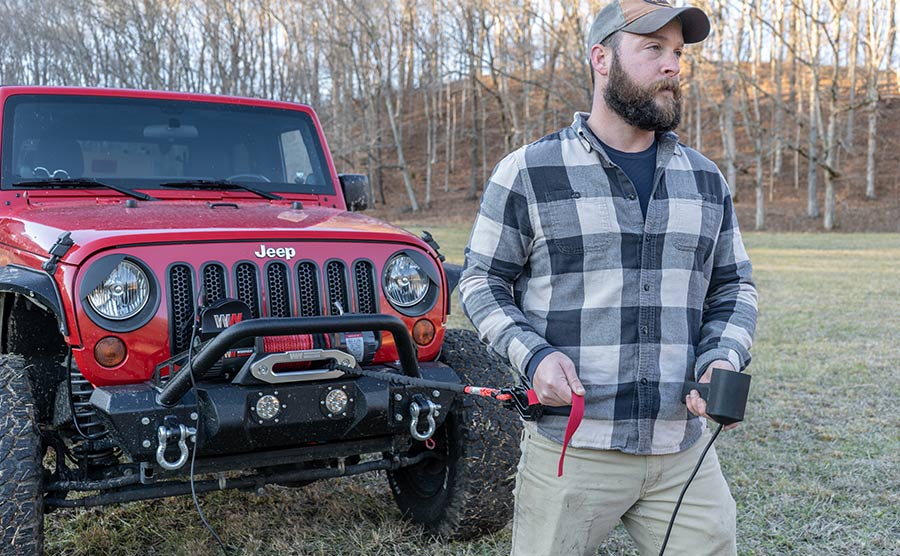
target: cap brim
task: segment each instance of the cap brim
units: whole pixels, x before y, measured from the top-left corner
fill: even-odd
[[[648,34],[657,31],[677,17],[681,20],[684,43],[695,43],[703,41],[708,35],[710,31],[710,23],[706,14],[697,7],[681,7],[679,8],[663,8],[655,10],[639,18],[622,28],[623,31],[636,34]]]

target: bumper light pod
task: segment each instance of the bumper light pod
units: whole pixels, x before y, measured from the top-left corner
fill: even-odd
[[[281,402],[275,395],[265,395],[258,399],[255,405],[256,413],[259,419],[266,421],[269,421],[276,418],[281,411]]]
[[[339,389],[333,389],[325,396],[324,405],[329,417],[341,414],[346,410],[349,400],[347,393],[343,390]]]

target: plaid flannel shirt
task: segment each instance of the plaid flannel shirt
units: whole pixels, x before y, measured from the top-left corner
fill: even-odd
[[[551,346],[571,358],[586,389],[585,418],[570,444],[575,447],[618,450],[633,454],[664,454],[685,450],[700,437],[706,423],[689,413],[680,398],[684,381],[696,379],[713,360],[729,360],[738,371],[746,368],[757,316],[757,294],[727,185],[716,165],[695,151],[678,143],[675,133],[659,134],[656,175],[645,221],[632,183],[609,159],[585,122],[587,114],[577,113],[572,125],[507,155],[495,169],[486,188],[466,251],[466,264],[459,286],[462,307],[484,340],[522,373],[536,352]],[[544,435],[561,443],[567,418],[561,415],[544,415],[537,428]]]

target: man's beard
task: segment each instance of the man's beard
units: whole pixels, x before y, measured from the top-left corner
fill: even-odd
[[[679,125],[681,117],[681,92],[678,78],[666,78],[647,87],[640,86],[629,77],[618,61],[618,55],[613,55],[607,86],[604,92],[604,99],[609,107],[629,124],[643,130],[659,132],[673,131]],[[662,100],[662,106],[655,100],[657,93],[663,90],[671,90],[674,98]]]

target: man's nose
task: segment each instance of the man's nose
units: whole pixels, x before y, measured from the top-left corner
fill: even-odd
[[[680,58],[674,51],[670,51],[664,58],[663,63],[662,70],[666,77],[674,77],[680,74]]]

